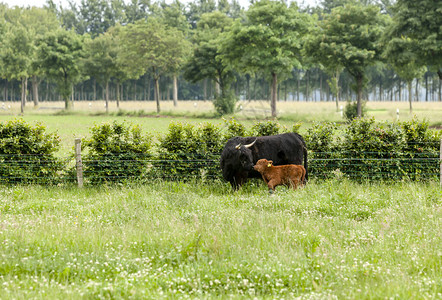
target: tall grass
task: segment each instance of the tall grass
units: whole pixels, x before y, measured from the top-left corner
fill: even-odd
[[[219,182],[208,184],[158,181],[149,185],[118,186],[78,189],[73,187],[5,186],[0,189],[0,298],[78,299],[115,298],[153,299],[164,298],[242,298],[359,299],[391,298],[396,299],[425,299],[442,297],[442,191],[437,183],[360,184],[335,180],[308,184],[303,190],[291,191],[282,187],[271,197],[264,185],[253,181],[238,192],[232,192],[227,184]]]

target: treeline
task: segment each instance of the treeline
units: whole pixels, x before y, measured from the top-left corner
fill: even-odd
[[[324,0],[312,7],[267,0],[253,1],[248,8],[242,8],[236,0],[198,0],[184,4],[177,0],[169,4],[164,1],[91,0],[62,7],[49,0],[43,8],[30,7],[22,8],[0,4],[0,100],[21,100],[22,109],[30,99],[37,105],[39,101],[64,100],[67,110],[74,100],[88,100],[105,99],[107,108],[110,99],[117,101],[117,107],[120,100],[157,100],[157,112],[160,112],[160,100],[176,100],[213,99],[216,110],[221,114],[233,112],[236,99],[257,100],[271,100],[272,115],[276,117],[276,101],[328,101],[357,100],[359,114],[362,100],[399,101],[408,100],[412,110],[412,100],[425,101],[441,101],[442,62],[441,18],[438,14],[438,2],[433,0],[416,1]]]

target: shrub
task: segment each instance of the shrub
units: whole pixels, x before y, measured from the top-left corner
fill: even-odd
[[[238,122],[236,119],[232,118],[228,121],[224,119],[224,123],[226,124],[227,128],[227,130],[224,136],[225,141],[233,137],[239,136],[244,137],[246,134],[246,130],[245,126]]]
[[[0,183],[29,183],[54,184],[59,182],[60,174],[63,168],[63,164],[59,158],[55,157],[55,153],[59,150],[60,141],[57,133],[46,133],[46,127],[39,123],[33,126],[21,119],[0,123],[0,166]]]
[[[437,159],[439,155],[440,137],[434,132],[429,129],[427,121],[420,122],[415,118],[411,119],[413,120],[401,122],[400,125],[404,133],[405,138],[404,155],[404,163],[402,167],[407,176],[412,179],[417,180],[425,179],[427,177],[432,174],[437,173],[439,166]]]
[[[307,131],[304,136],[307,147],[309,151],[309,171],[313,174],[317,174],[317,177],[326,177],[331,176],[333,171],[339,169],[340,165],[338,160],[341,154],[339,147],[339,139],[334,135],[338,127],[335,123],[314,123]]]
[[[114,121],[112,124],[105,123],[91,127],[92,138],[83,141],[84,148],[86,153],[83,157],[84,169],[84,176],[90,183],[95,184],[106,182],[124,182],[128,180],[139,179],[146,174],[150,156],[150,151],[152,144],[151,137],[147,135],[143,135],[139,126]]]
[[[366,119],[354,119],[344,131],[343,139],[341,147],[343,156],[342,164],[340,170],[351,177],[366,179],[398,179],[402,178],[403,172],[401,163],[402,159],[402,154],[405,144],[405,137],[401,128],[398,124],[387,122],[381,122],[376,124],[374,118]]]
[[[280,125],[277,121],[273,120],[269,120],[267,121],[261,121],[254,124],[251,128],[248,134],[250,136],[268,136],[278,134],[280,131],[281,126]]]
[[[184,180],[189,178],[213,176],[218,176],[219,170],[218,163],[219,159],[219,155],[224,144],[220,128],[213,124],[207,123],[202,124],[198,127],[188,124],[184,124],[177,122],[171,122],[167,134],[159,138],[159,150],[155,167],[157,176],[167,179],[177,179]]]
[[[347,101],[347,103],[344,109],[344,116],[346,119],[346,120],[350,121],[358,117],[357,108],[357,102],[355,102]],[[365,102],[363,101],[361,105],[362,112],[361,113],[361,117],[363,117],[366,115],[366,111]]]
[[[213,100],[213,104],[218,115],[222,116],[223,115],[230,114],[234,113],[237,100],[235,96],[231,93],[230,94],[224,95],[219,95]]]

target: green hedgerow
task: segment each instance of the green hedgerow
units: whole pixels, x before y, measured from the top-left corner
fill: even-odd
[[[47,133],[44,125],[37,123],[33,126],[21,119],[18,119],[0,123],[0,183],[27,183],[54,184],[59,182],[60,174],[63,169],[63,164],[61,160],[54,155],[60,149],[60,137],[55,133]]]
[[[96,125],[91,128],[92,138],[83,141],[84,148],[86,151],[83,161],[86,178],[90,183],[95,184],[106,182],[122,182],[124,181],[138,179],[145,175],[151,156],[150,150],[152,146],[152,139],[150,135],[146,135],[141,132],[141,128],[137,125],[132,125],[115,121],[111,124],[107,123]]]

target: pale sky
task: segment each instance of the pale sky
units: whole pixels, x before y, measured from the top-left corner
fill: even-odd
[[[46,2],[46,0],[0,0],[0,2],[8,4],[9,7],[18,6],[25,6],[23,7],[32,6],[43,7],[43,6]],[[296,0],[297,3],[298,1],[299,6],[309,5],[314,6],[316,6],[317,0]],[[66,8],[68,7],[68,1],[66,0],[54,0],[54,2],[58,5],[61,3],[62,6]],[[248,7],[249,0],[239,0],[239,3],[244,7]],[[73,0],[77,3],[81,3],[81,0]],[[184,0],[180,0],[185,3],[188,1]],[[166,2],[171,2],[171,0],[166,0]]]

